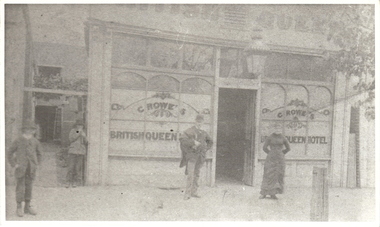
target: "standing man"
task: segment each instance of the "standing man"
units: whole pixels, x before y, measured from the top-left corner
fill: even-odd
[[[42,151],[41,143],[35,138],[36,128],[35,124],[30,120],[23,125],[22,130],[22,135],[14,141],[7,153],[7,158],[11,166],[15,168],[15,176],[17,181],[16,186],[16,190],[17,214],[20,218],[25,214],[37,215],[37,212],[31,207],[30,203],[32,198],[32,185],[36,175],[37,166],[41,163]],[[25,202],[24,211],[22,208],[22,202],[26,201]]]
[[[86,153],[86,147],[87,139],[86,135],[84,131],[84,120],[78,119],[69,134],[69,138],[70,144],[68,152],[68,164],[67,183],[66,187],[68,188],[71,186],[76,188],[76,182],[81,180],[81,172],[83,168],[84,157]]]
[[[200,170],[203,165],[205,161],[206,153],[211,148],[213,143],[211,138],[206,131],[202,130],[204,119],[203,115],[197,115],[195,121],[195,125],[188,129],[184,131],[180,138],[180,141],[182,153],[182,158],[181,162],[180,167],[186,166],[187,181],[184,200],[188,200],[191,197],[201,198],[197,193],[198,186],[198,181],[200,174]]]

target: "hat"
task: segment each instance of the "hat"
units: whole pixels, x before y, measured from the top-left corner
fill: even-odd
[[[203,122],[204,120],[204,116],[200,114],[197,115],[195,120],[197,121],[195,122]]]
[[[84,126],[84,123],[83,119],[77,119],[74,126],[80,125]]]
[[[24,122],[24,123],[22,127],[22,129],[37,129],[35,123],[32,121],[28,121]]]

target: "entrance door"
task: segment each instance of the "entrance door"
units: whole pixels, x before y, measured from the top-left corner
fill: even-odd
[[[255,90],[220,88],[219,93],[218,118],[216,165],[216,180],[219,181],[233,183],[242,183],[249,185],[253,185],[254,157],[254,110]]]
[[[40,138],[42,142],[53,142],[54,138],[55,127],[56,113],[57,107],[55,106],[36,106],[35,109],[35,118],[40,127],[41,138]]]

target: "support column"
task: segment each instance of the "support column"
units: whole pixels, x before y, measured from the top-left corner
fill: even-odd
[[[350,118],[350,103],[348,102],[347,91],[348,82],[345,76],[341,73],[337,73],[336,77],[335,88],[333,124],[332,140],[331,169],[331,185],[334,187],[345,187],[347,180],[347,162],[349,134]]]
[[[104,26],[95,24],[89,24],[89,80],[88,103],[88,119],[87,128],[89,143],[88,147],[87,166],[87,185],[104,185],[107,173],[108,151],[108,131],[109,123],[108,119],[110,96],[110,72],[111,50],[110,35],[106,33],[106,29]]]
[[[215,186],[216,168],[216,161],[217,154],[216,156],[217,148],[217,134],[218,118],[218,114],[219,90],[218,83],[220,72],[220,59],[221,49],[217,47],[215,57],[215,65],[214,86],[214,92],[212,101],[213,103],[213,111],[211,112],[213,115],[212,119],[213,127],[212,131],[213,131],[213,138],[212,157],[212,161],[210,171],[211,171],[211,175],[210,186],[213,187]]]

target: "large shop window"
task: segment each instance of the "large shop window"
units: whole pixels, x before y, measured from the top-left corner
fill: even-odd
[[[124,72],[112,76],[111,104],[110,121],[110,145],[109,153],[112,155],[158,157],[173,157],[177,158],[181,157],[178,140],[181,132],[193,125],[195,117],[199,112],[205,114],[205,130],[210,131],[210,116],[212,87],[209,81],[199,78],[190,78],[180,81],[171,76],[163,74],[153,76],[141,75],[129,72]]]
[[[136,36],[119,33],[113,33],[112,54],[112,67],[129,67],[140,66],[151,67],[159,69],[165,69],[176,70],[184,72],[193,72],[206,75],[213,75],[214,64],[215,48],[211,46],[196,44],[185,43],[180,37],[176,40],[169,40]]]
[[[264,78],[275,79],[307,80],[316,81],[320,81],[331,82],[333,77],[332,76],[332,72],[327,61],[320,57],[309,56],[292,54],[272,53],[267,57],[265,65],[264,74]]]
[[[223,48],[222,47],[221,52],[220,76],[220,77],[225,78],[231,78],[252,79],[256,79],[258,78],[252,75],[254,74],[248,73],[248,69],[247,60],[243,53],[243,49],[227,48]]]
[[[283,127],[283,133],[288,139],[291,145],[291,151],[287,157],[321,157],[326,158],[330,157],[331,143],[332,103],[332,96],[330,91],[327,87],[314,86],[284,85],[264,83],[262,87],[261,132],[261,147],[262,147],[266,137],[270,135],[273,131],[274,123],[280,123]],[[266,157],[261,148],[260,157]]]

